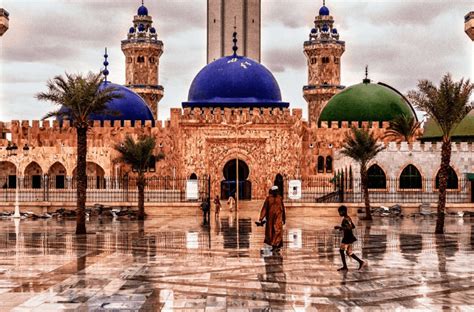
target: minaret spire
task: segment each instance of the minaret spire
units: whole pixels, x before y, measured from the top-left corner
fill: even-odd
[[[233,52],[233,56],[236,57],[237,55],[238,46],[237,45],[238,39],[237,41],[236,22],[236,16],[234,16],[234,24],[233,41],[233,46],[232,48]]]
[[[363,79],[363,83],[370,83],[371,81],[368,77],[368,65],[366,65],[365,70],[365,79]]]
[[[105,67],[103,71],[102,72],[104,76],[105,80],[104,81],[105,83],[109,82],[107,80],[107,76],[109,75],[109,71],[108,71],[107,67],[109,64],[108,59],[107,61],[108,56],[107,51],[107,47],[105,47],[104,60],[103,64]]]

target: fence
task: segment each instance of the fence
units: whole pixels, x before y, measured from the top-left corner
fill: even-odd
[[[18,184],[19,202],[75,202],[77,198],[77,179],[74,177],[56,176],[51,177],[38,175],[17,178],[14,176],[0,176],[0,201],[11,202],[15,201],[16,191],[17,184]],[[87,177],[87,201],[95,203],[128,202],[138,202],[137,178],[122,177],[118,178],[112,177],[98,177]],[[187,201],[186,191],[187,193],[188,180],[183,178],[161,177],[149,177],[145,189],[145,202],[182,202]],[[210,196],[210,182],[209,177],[205,177],[196,180],[198,201]]]
[[[439,196],[438,185],[436,179],[425,179],[421,178],[412,182],[397,178],[395,179],[385,179],[377,181],[369,181],[369,197],[372,203],[413,203],[436,202]],[[298,202],[329,203],[333,202],[362,203],[364,200],[362,189],[361,180],[347,177],[321,178],[301,179],[301,198],[297,199],[290,199],[286,190],[284,196],[287,202]],[[468,203],[472,201],[470,190],[472,182],[465,178],[460,178],[448,184],[447,197],[447,203]],[[288,179],[284,185],[288,187]]]

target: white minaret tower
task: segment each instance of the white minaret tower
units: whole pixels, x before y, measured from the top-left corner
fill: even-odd
[[[228,44],[232,39],[232,35],[235,30],[239,35],[239,54],[260,62],[261,56],[261,0],[208,0],[207,3],[207,64],[221,57],[232,54],[232,46]]]

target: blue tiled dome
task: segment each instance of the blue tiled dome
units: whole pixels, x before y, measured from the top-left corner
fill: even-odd
[[[113,87],[116,89],[114,93],[122,94],[122,98],[114,99],[107,104],[107,110],[113,113],[93,114],[90,115],[90,120],[112,120],[110,121],[119,120],[130,120],[134,121],[139,120],[143,121],[148,120],[154,120],[153,115],[151,111],[143,99],[137,94],[131,90],[123,86],[109,82],[103,82],[100,89],[107,87]],[[60,111],[68,111],[63,106]]]
[[[188,101],[182,103],[182,107],[288,107],[289,103],[281,101],[281,93],[277,81],[269,70],[254,60],[241,56],[225,56],[205,66],[197,75],[192,82],[188,95]]]
[[[146,7],[142,5],[142,6],[139,7],[137,13],[137,15],[142,16],[146,16],[148,15],[148,11]]]
[[[322,6],[319,11],[319,15],[322,16],[328,16],[330,14],[329,10],[326,6]]]

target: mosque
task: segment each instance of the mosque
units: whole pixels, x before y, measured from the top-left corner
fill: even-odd
[[[301,89],[308,106],[308,116],[303,116],[301,109],[290,108],[291,104],[282,99],[279,85],[272,73],[260,61],[260,0],[242,1],[242,5],[224,6],[224,1],[208,0],[208,63],[197,73],[181,106],[170,110],[170,120],[157,121],[159,103],[165,94],[165,87],[159,84],[160,57],[165,49],[146,6],[140,5],[121,47],[126,59],[125,86],[104,81],[124,97],[109,102],[109,108],[120,113],[115,115],[92,115],[94,125],[88,135],[87,174],[102,179],[133,174],[131,169],[115,162],[116,154],[112,147],[128,135],[153,135],[157,141],[156,153],[163,152],[166,158],[154,164],[149,176],[194,179],[209,177],[211,196],[218,195],[225,199],[239,187],[239,199],[263,199],[271,185],[277,183],[286,191],[288,180],[315,181],[329,181],[337,171],[350,169],[357,177],[358,166],[339,153],[349,127],[369,127],[387,148],[375,158],[369,169],[369,178],[377,192],[433,192],[437,186],[435,182],[440,161],[440,133],[433,123],[427,122],[414,143],[391,141],[383,136],[391,119],[403,113],[417,118],[414,108],[405,96],[392,86],[364,77],[359,84],[346,87],[341,84],[341,68],[345,44],[328,7],[324,4],[319,10],[302,49],[307,61],[308,81]],[[43,188],[43,177],[47,176],[53,188],[63,189],[72,188],[70,181],[75,174],[76,133],[68,120],[44,121],[14,121],[0,123],[0,178],[5,179],[4,188],[14,187],[17,175],[30,177],[28,189]],[[472,111],[455,131],[452,154],[451,190],[463,191],[463,202],[473,202],[474,170],[474,114]],[[6,155],[7,137],[19,148],[29,146],[28,156],[17,158]],[[108,62],[106,52],[104,62],[106,79]],[[117,187],[105,183],[102,188]],[[303,183],[303,193],[308,185]]]

